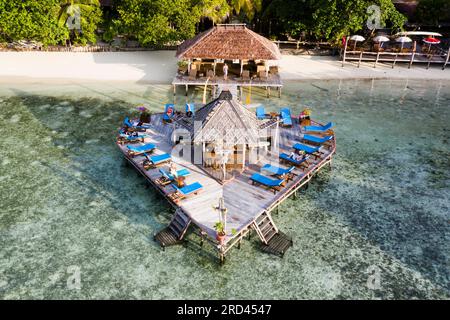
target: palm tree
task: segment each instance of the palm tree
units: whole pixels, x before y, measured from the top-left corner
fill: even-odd
[[[202,18],[206,18],[210,19],[213,23],[217,23],[221,22],[229,16],[230,8],[226,0],[203,0],[198,4],[202,13]]]
[[[58,16],[58,21],[61,26],[66,25],[69,29],[70,36],[75,37],[82,32],[81,27],[86,21],[86,13],[89,13],[100,7],[100,3],[99,0],[60,0],[60,8]]]
[[[255,13],[260,11],[262,6],[262,0],[231,0],[231,6],[237,14],[240,14],[241,10],[246,16],[249,20],[252,20],[255,14]]]

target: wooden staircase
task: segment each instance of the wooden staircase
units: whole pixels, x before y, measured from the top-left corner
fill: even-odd
[[[263,243],[267,245],[272,238],[278,233],[278,229],[275,225],[272,219],[268,213],[264,212],[263,214],[256,218],[254,222],[253,223],[253,227],[257,233]]]
[[[163,249],[168,246],[175,245],[183,243],[183,238],[192,220],[187,216],[186,216],[182,210],[178,209],[175,213],[171,221],[168,226],[159,232],[154,236],[154,240],[160,244]]]
[[[261,248],[264,252],[276,255],[282,257],[289,247],[293,246],[293,242],[291,238],[282,232],[278,230],[271,217],[267,212],[265,212],[257,218],[253,223],[253,227],[257,233],[263,243]]]

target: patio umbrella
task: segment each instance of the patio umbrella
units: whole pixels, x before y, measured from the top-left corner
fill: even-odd
[[[408,43],[412,42],[412,39],[406,36],[402,36],[395,39],[395,41],[399,43],[401,43],[401,49],[399,50],[402,50],[404,46],[404,43]]]
[[[433,37],[429,37],[424,39],[423,38],[423,42],[427,44],[429,44],[429,46],[428,50],[432,49],[431,48],[431,45],[434,44],[440,44],[441,42],[440,40]]]
[[[352,35],[349,39],[350,41],[354,41],[355,43],[354,42],[354,47],[353,51],[357,50],[356,49],[356,45],[358,41],[359,42],[365,41],[365,38],[359,35]]]
[[[383,42],[387,42],[391,40],[387,37],[382,35],[380,35],[373,38],[373,42],[380,43],[380,47],[382,47]]]

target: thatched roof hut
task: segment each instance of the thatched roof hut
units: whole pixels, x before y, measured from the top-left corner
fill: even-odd
[[[185,41],[178,47],[176,56],[180,59],[205,59],[244,60],[277,60],[281,59],[281,55],[277,46],[272,42],[266,38],[250,30],[243,24],[221,24],[199,34],[193,38]]]

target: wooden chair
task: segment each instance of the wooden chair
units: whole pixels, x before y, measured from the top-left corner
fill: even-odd
[[[197,74],[197,70],[195,69],[191,69],[189,73],[189,75],[188,79],[191,80],[196,80]]]
[[[251,80],[250,79],[250,71],[248,70],[243,70],[242,75],[242,80],[247,81]]]

